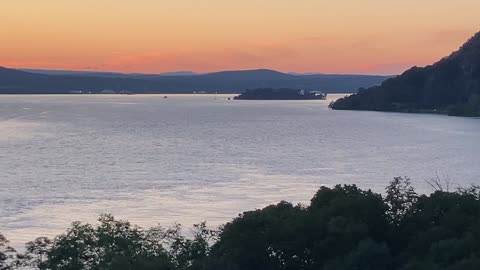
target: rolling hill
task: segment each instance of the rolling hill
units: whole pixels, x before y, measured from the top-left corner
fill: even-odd
[[[135,93],[191,93],[195,91],[200,91],[224,93],[240,93],[247,89],[258,88],[301,88],[309,90],[320,90],[330,93],[340,92],[345,93],[351,92],[360,87],[369,87],[379,84],[388,77],[384,76],[358,75],[329,75],[325,74],[303,75],[293,75],[265,69],[255,70],[226,71],[204,74],[176,73],[170,74],[131,74],[100,72],[29,70],[19,70],[4,68],[0,68],[0,94],[53,94],[68,93],[72,91],[86,91],[96,93],[105,90],[123,91]]]

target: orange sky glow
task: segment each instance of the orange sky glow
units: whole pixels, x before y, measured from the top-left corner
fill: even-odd
[[[354,73],[365,74],[397,74],[414,65],[421,66],[431,63],[449,54],[480,29],[479,18],[480,0],[441,1],[437,0],[410,0],[396,1],[374,0],[244,0],[240,1],[218,0],[64,0],[16,0],[2,2],[0,6],[0,66],[9,67],[155,73],[182,70],[201,72],[224,70],[267,68],[288,72]]]

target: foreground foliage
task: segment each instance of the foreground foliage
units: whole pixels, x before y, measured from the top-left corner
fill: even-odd
[[[195,226],[186,238],[179,224],[169,229],[159,227],[144,229],[106,215],[100,216],[98,226],[76,222],[63,234],[52,240],[43,237],[26,244],[25,254],[16,254],[4,237],[0,235],[0,269],[12,269],[24,267],[38,269],[126,269],[259,270],[279,269],[370,270],[397,269],[401,270],[432,269],[458,270],[462,269],[480,269],[480,188],[474,186],[468,189],[460,189],[455,192],[438,190],[428,196],[416,194],[408,179],[399,177],[394,179],[386,189],[385,196],[360,189],[354,185],[338,186],[332,188],[322,187],[313,197],[309,206],[293,205],[285,201],[259,210],[243,213],[217,231],[209,230],[204,222]]]

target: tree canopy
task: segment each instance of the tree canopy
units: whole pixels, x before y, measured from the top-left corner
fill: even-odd
[[[52,239],[41,237],[26,244],[25,253],[18,253],[10,247],[5,237],[0,236],[0,270],[23,268],[64,270],[85,269],[91,270],[110,269],[207,270],[277,270],[311,270],[315,269],[334,270],[423,270],[434,269],[457,270],[480,269],[480,187],[474,186],[452,192],[439,189],[429,195],[418,195],[407,178],[397,177],[388,185],[384,195],[361,189],[354,185],[338,185],[334,187],[321,187],[308,205],[294,205],[285,201],[253,211],[245,212],[216,230],[209,230],[205,223],[196,224],[187,234],[180,224],[169,228],[157,227],[145,229],[103,214],[96,225],[74,222],[66,232]]]

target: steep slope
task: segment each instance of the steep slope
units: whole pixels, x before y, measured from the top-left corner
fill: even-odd
[[[480,31],[469,40],[457,51],[434,64],[423,68],[414,67],[397,77],[385,81],[379,86],[359,90],[356,94],[343,98],[331,104],[331,109],[358,110],[398,111],[407,112],[432,112],[447,113],[451,115],[474,116],[480,115]]]

